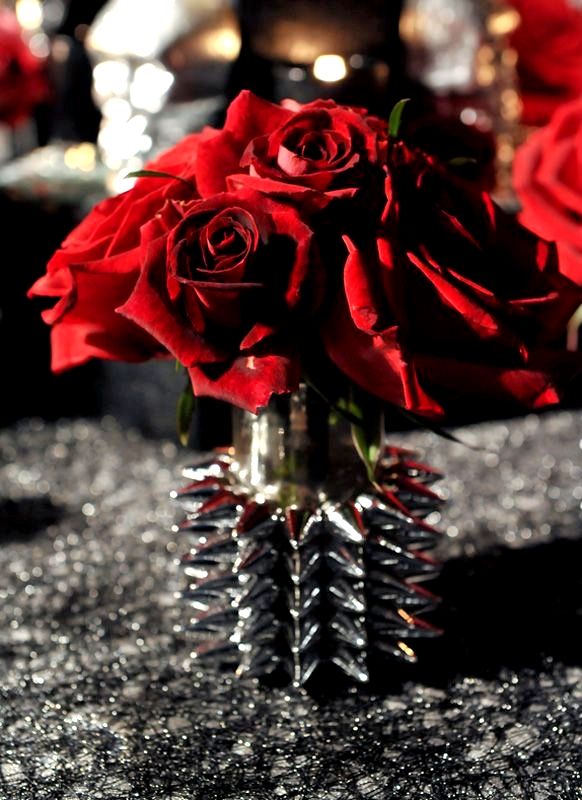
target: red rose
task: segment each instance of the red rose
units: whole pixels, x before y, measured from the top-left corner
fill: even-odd
[[[131,361],[141,361],[161,353],[161,347],[140,328],[117,314],[114,309],[126,301],[135,284],[140,268],[140,228],[162,208],[167,199],[187,199],[197,196],[193,183],[196,145],[196,135],[192,135],[147,167],[183,177],[186,181],[158,178],[142,178],[126,193],[100,202],[67,238],[48,264],[47,271],[29,290],[29,297],[42,296],[58,298],[55,306],[43,313],[43,318],[51,327],[52,369],[58,372],[83,363],[93,357]]]
[[[514,184],[524,209],[520,218],[523,224],[539,235],[557,242],[561,271],[582,286],[582,98],[558,109],[549,125],[533,134],[517,152],[514,164]]]
[[[226,188],[245,186],[261,191],[300,197],[310,192],[331,197],[352,196],[375,178],[379,183],[382,179],[381,161],[386,142],[386,126],[378,119],[367,116],[366,111],[336,105],[332,100],[319,100],[300,107],[275,105],[244,91],[230,105],[223,131],[208,129],[201,136],[198,173],[198,184],[201,195],[207,197]]]
[[[35,106],[47,99],[49,95],[48,85],[44,71],[44,62],[33,54],[24,39],[15,14],[7,8],[0,8],[0,120],[10,125],[16,125],[29,117]]]
[[[521,23],[512,37],[512,44],[518,52],[518,70],[522,88],[523,110],[523,122],[534,125],[545,124],[558,106],[582,94],[582,9],[572,0],[511,0],[521,16]]]
[[[290,327],[301,307],[306,304],[306,285],[313,282],[311,251],[311,232],[292,208],[271,201],[252,191],[242,190],[237,193],[224,193],[207,200],[167,204],[162,213],[142,229],[142,270],[133,292],[119,312],[147,331],[189,370],[195,395],[212,396],[255,411],[267,403],[272,394],[286,393],[296,389],[300,378],[300,365],[296,352],[299,336],[296,327]]]
[[[558,354],[552,349],[581,300],[582,292],[559,272],[554,246],[539,239],[493,205],[489,198],[449,179],[425,155],[394,145],[389,163],[390,175],[387,181],[387,205],[380,234],[372,247],[348,241],[349,254],[344,273],[344,292],[324,332],[327,351],[341,370],[366,390],[390,402],[422,414],[439,417],[446,411],[462,411],[469,396],[489,412],[501,408],[536,408],[559,400],[563,373],[574,354]]]

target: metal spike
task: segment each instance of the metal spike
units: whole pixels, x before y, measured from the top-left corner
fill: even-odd
[[[305,547],[315,538],[322,533],[323,519],[321,512],[309,515],[300,531],[301,546]],[[298,541],[295,538],[294,541]]]
[[[410,552],[405,549],[386,540],[380,540],[370,543],[369,550],[370,561],[378,568],[390,569],[396,577],[400,579],[404,578],[417,580],[434,576],[438,568],[437,563],[429,559],[421,553]]]
[[[234,553],[236,547],[236,543],[232,535],[232,530],[227,528],[220,528],[220,529],[198,536],[190,548],[189,557],[200,556],[210,557],[214,555],[218,558],[226,552],[230,554]]]
[[[367,525],[385,527],[389,530],[396,530],[400,527],[407,529],[418,529],[427,533],[436,538],[440,535],[439,532],[415,514],[401,502],[400,498],[396,498],[390,493],[386,493],[381,498],[374,495],[365,494],[358,497],[358,504],[363,508],[363,516]]]
[[[277,553],[272,550],[268,543],[257,545],[251,543],[240,551],[233,565],[234,572],[250,571],[263,574],[268,574],[277,558]]]
[[[365,625],[365,618],[346,614],[340,612],[333,617],[330,623],[331,627],[336,633],[338,638],[352,647],[360,649],[364,649],[367,643]]]
[[[272,503],[253,500],[251,488],[239,487],[239,480],[227,453],[195,463],[183,472],[190,483],[172,495],[188,513],[187,519],[173,529],[180,535],[188,534],[189,551],[180,559],[189,584],[183,595],[192,612],[188,629],[195,640],[193,657],[221,665],[233,665],[239,675],[264,677],[275,672],[301,686],[309,681],[316,671],[334,666],[355,682],[368,681],[367,654],[412,662],[417,658],[406,640],[436,636],[440,631],[412,614],[432,609],[439,599],[415,583],[435,574],[437,566],[421,552],[433,546],[439,534],[422,518],[441,507],[441,499],[430,487],[441,475],[417,461],[410,452],[389,447],[382,458],[378,478],[385,491],[370,489],[343,503],[326,502],[312,510],[294,506],[278,510]]]
[[[373,570],[368,573],[370,592],[379,608],[385,608],[389,606],[401,607],[408,611],[425,612],[432,610],[439,604],[440,598],[418,585],[396,579],[393,575],[385,571],[377,571]],[[369,610],[372,612],[373,606]]]
[[[298,616],[304,617],[314,612],[314,609],[320,605],[321,601],[321,590],[320,585],[314,582],[306,583],[301,586],[301,607]]]
[[[182,475],[185,479],[194,482],[202,481],[208,478],[219,478],[225,475],[228,471],[233,460],[226,455],[213,455],[210,457],[205,457],[194,463],[183,468]]]
[[[347,676],[360,683],[365,683],[369,681],[369,673],[364,659],[358,654],[346,648],[340,648],[331,659],[331,662],[341,669]]]
[[[226,633],[230,633],[233,629],[237,619],[236,611],[232,609],[219,605],[200,613],[190,619],[188,629],[192,631],[202,631],[209,634]]]
[[[269,518],[273,521],[269,508],[266,504],[253,501],[246,503],[238,521],[236,530],[239,536],[246,534],[251,535],[252,532],[257,530],[260,525],[268,523]]]
[[[315,642],[319,641],[321,633],[321,623],[315,619],[311,619],[307,622],[302,624],[300,628],[300,638],[297,644],[299,651],[305,651],[312,647]]]
[[[371,615],[371,623],[377,635],[395,638],[425,638],[440,635],[441,631],[437,628],[416,617],[412,616],[402,609],[395,611],[385,611]]]
[[[236,602],[236,606],[239,607],[252,604],[255,608],[267,608],[271,607],[275,597],[280,590],[275,584],[271,577],[258,574],[252,574],[248,576],[249,580],[244,584],[244,588],[240,592],[239,596]]]
[[[364,578],[365,574],[363,567],[355,555],[345,547],[341,546],[336,549],[331,549],[327,556],[327,558],[333,570],[343,574],[344,576],[360,580]]]
[[[192,585],[189,587],[190,591],[196,591],[204,587],[207,588],[211,585],[217,587],[236,585],[236,576],[234,576],[231,568],[227,565],[214,566],[206,565],[199,565],[194,562],[188,565],[184,570],[185,575],[192,580]]]
[[[363,586],[356,588],[348,582],[340,578],[337,578],[329,582],[328,592],[336,606],[358,614],[365,612],[365,604],[362,599],[361,595]]]
[[[237,529],[237,538],[241,543],[252,542],[261,542],[281,532],[281,521],[274,517],[268,517],[252,527],[245,530],[241,530],[242,524],[242,519]]]
[[[312,547],[308,548],[303,548],[301,555],[301,572],[299,578],[299,583],[306,583],[310,581],[315,573],[320,567],[324,556],[320,550]]]
[[[260,650],[252,649],[243,653],[238,667],[236,671],[237,676],[242,677],[255,677],[262,678],[270,675],[282,666],[283,661],[273,647],[267,647]]]
[[[310,679],[317,668],[321,663],[320,659],[315,655],[309,652],[306,652],[303,657],[300,664],[300,669],[298,679],[296,677],[296,683],[301,686],[304,686]]]
[[[220,491],[224,490],[224,486],[223,482],[213,477],[207,477],[207,478],[189,483],[175,491],[170,492],[170,498],[180,500],[194,498],[207,499]]]
[[[194,648],[191,657],[199,660],[210,661],[221,661],[226,659],[233,660],[237,657],[238,650],[237,646],[228,638],[222,638],[218,639],[213,637],[194,644]]]
[[[413,649],[405,642],[401,640],[394,640],[387,638],[377,640],[374,644],[376,650],[382,655],[387,656],[393,659],[402,660],[412,664],[417,662],[417,656]]]
[[[334,506],[328,505],[324,506],[324,512],[329,532],[347,542],[355,544],[361,544],[364,540],[363,532],[360,526],[360,520],[355,518],[354,511],[354,507],[348,503],[343,506]]]

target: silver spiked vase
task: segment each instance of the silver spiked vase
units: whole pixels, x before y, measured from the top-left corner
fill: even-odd
[[[290,397],[278,399],[257,416],[235,409],[233,448],[199,460],[182,471],[188,484],[173,494],[185,511],[185,520],[174,528],[184,551],[181,561],[187,581],[183,596],[189,609],[188,628],[192,636],[194,658],[272,683],[302,686],[313,680],[326,681],[335,676],[366,684],[375,670],[383,670],[393,659],[415,662],[414,640],[436,636],[440,631],[418,616],[432,610],[439,600],[420,584],[435,575],[439,565],[426,556],[439,534],[426,520],[442,502],[431,486],[441,475],[415,460],[411,452],[384,446],[372,483],[351,441],[349,427],[343,420],[331,422],[328,408],[304,386]]]

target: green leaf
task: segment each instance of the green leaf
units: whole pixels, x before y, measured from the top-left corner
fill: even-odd
[[[177,431],[180,443],[184,446],[187,446],[189,438],[191,425],[195,406],[195,400],[190,383],[188,382],[178,399],[177,406],[176,420],[177,424]]]
[[[389,136],[393,138],[397,138],[399,133],[402,115],[406,104],[410,101],[410,98],[406,98],[397,102],[390,113],[388,126],[389,132]]]
[[[472,157],[465,157],[461,156],[459,157],[455,157],[451,159],[447,162],[450,167],[457,168],[471,165],[473,166],[478,164],[477,159]]]
[[[359,415],[359,410],[355,407],[355,414],[350,407],[350,403],[342,398],[335,402],[324,393],[304,371],[303,378],[306,384],[310,388],[328,405],[332,412],[336,412],[341,416],[352,424],[361,424],[362,419]]]
[[[368,478],[371,482],[375,481],[377,465],[381,454],[382,434],[381,426],[379,424],[375,430],[370,428],[359,425],[351,425],[352,439],[357,452],[365,466]]]
[[[371,482],[375,482],[378,461],[381,455],[384,441],[384,419],[381,405],[368,396],[364,396],[352,386],[351,395],[348,402],[351,413],[357,417],[358,422],[351,425],[352,439],[357,452],[365,466],[368,478]]]
[[[195,184],[185,178],[161,171],[151,170],[145,170],[145,169],[128,173],[125,177],[128,178],[152,178],[171,179],[180,181],[189,187],[192,191],[196,190]]]

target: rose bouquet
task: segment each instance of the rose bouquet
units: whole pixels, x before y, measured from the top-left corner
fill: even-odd
[[[256,412],[273,396],[293,392],[319,357],[329,360],[350,382],[382,401],[437,420],[468,401],[488,410],[537,408],[560,400],[579,360],[559,348],[568,321],[581,302],[580,290],[560,272],[555,247],[528,232],[484,195],[461,182],[446,165],[399,141],[394,114],[391,134],[387,124],[362,110],[320,101],[303,106],[273,105],[244,91],[230,106],[223,129],[192,134],[148,166],[131,190],[100,203],[65,241],[29,294],[58,300],[43,316],[52,327],[52,367],[57,373],[94,357],[132,361],[168,357],[176,359],[188,372],[194,396],[209,395]]]
[[[582,286],[582,99],[577,99],[559,108],[545,127],[531,134],[518,151],[514,164],[514,181],[517,193],[522,204],[521,222],[537,234],[557,242],[561,271],[578,284]]]
[[[244,410],[234,453],[220,453],[184,471],[191,482],[178,494],[188,514],[180,529],[194,538],[184,559],[197,655],[236,665],[240,672],[305,683],[324,663],[359,681],[367,680],[374,663],[387,658],[415,659],[407,639],[432,636],[436,630],[415,615],[432,607],[436,598],[416,583],[436,570],[424,552],[436,539],[428,515],[440,506],[431,485],[437,474],[405,452],[382,445],[381,411],[386,406],[436,422],[469,406],[485,412],[538,408],[561,401],[581,365],[578,355],[563,350],[565,330],[582,299],[581,289],[560,272],[555,246],[536,237],[454,173],[454,167],[407,145],[398,135],[403,103],[397,104],[387,123],[360,110],[326,101],[272,105],[244,91],[229,107],[224,127],[191,135],[149,165],[130,191],[99,204],[63,244],[29,294],[56,298],[56,304],[43,315],[52,328],[52,366],[57,372],[95,357],[135,361],[172,357],[188,374],[188,387],[179,404],[180,432],[186,431],[192,396],[214,396]],[[344,440],[339,425],[348,426],[366,469],[346,473]]]

